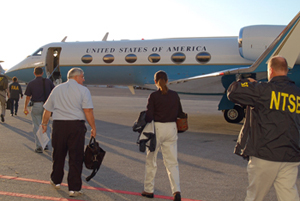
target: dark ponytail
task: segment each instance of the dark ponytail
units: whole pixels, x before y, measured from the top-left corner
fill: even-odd
[[[154,76],[154,79],[156,82],[157,87],[161,90],[162,94],[167,94],[168,89],[167,84],[168,79],[167,75],[164,71],[160,70],[161,71],[156,72]]]

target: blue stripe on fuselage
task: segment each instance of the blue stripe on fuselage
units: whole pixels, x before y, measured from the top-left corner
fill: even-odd
[[[134,85],[141,86],[145,84],[154,84],[154,74],[159,70],[163,70],[167,72],[170,81],[214,72],[244,66],[228,65],[156,65],[154,66],[76,66],[82,68],[85,74],[85,80],[84,84],[91,85]],[[33,79],[34,79],[33,70],[35,68],[27,68],[9,72],[6,75],[12,78],[14,76],[18,77],[19,81],[27,83]],[[300,65],[295,65],[293,69],[291,69],[288,75],[290,78],[296,82],[297,86],[300,86],[299,73],[300,75]],[[60,67],[63,82],[67,80],[67,72],[75,66],[61,66]],[[45,72],[44,75],[45,78]]]
[[[168,75],[170,81],[210,73],[236,67],[235,65],[165,65],[141,66],[135,65],[137,66],[76,66],[83,69],[85,76],[85,84],[89,84],[120,85],[137,85],[141,86],[145,84],[154,84],[154,74],[159,70],[164,70]],[[67,71],[73,67],[63,67],[65,66],[59,68],[62,75],[62,79],[66,80]]]

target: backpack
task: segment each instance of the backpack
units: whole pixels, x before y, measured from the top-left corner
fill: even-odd
[[[0,90],[2,91],[7,89],[8,87],[8,80],[6,76],[4,75],[0,75]]]

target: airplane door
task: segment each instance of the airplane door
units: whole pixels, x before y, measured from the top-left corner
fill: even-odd
[[[54,84],[58,84],[62,82],[61,77],[59,65],[59,61],[61,49],[61,47],[51,47],[49,48],[48,49],[46,59],[46,72],[47,78],[51,79],[52,80]]]

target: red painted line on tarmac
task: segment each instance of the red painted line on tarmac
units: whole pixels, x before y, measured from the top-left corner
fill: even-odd
[[[141,193],[126,191],[109,189],[107,188],[94,187],[88,186],[82,186],[82,189],[95,190],[107,192],[117,193],[122,194],[126,194],[130,195],[141,196]],[[50,181],[45,181],[41,180],[31,179],[16,177],[0,175],[0,178],[4,179],[8,179],[22,181],[32,182],[46,184],[50,184]],[[158,195],[154,195],[155,198],[165,199],[169,200],[173,200],[173,197],[169,196]],[[200,201],[202,200],[189,199],[187,198],[183,198],[180,200],[185,201]],[[66,183],[62,183],[61,186],[68,186]]]
[[[34,195],[26,194],[17,193],[9,192],[0,191],[0,195],[3,195],[17,197],[27,198],[38,199],[48,200],[59,201],[78,201],[76,198],[76,200],[74,199],[60,198],[45,196]],[[83,201],[82,199],[81,201]]]

